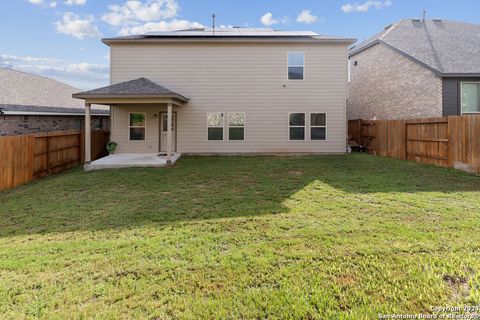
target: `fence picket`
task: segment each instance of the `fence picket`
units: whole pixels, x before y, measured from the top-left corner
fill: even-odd
[[[12,188],[38,178],[61,172],[84,162],[83,144],[84,145],[83,132],[79,130],[70,131],[52,132],[30,135],[24,135],[0,137],[0,191],[7,189]],[[109,137],[109,131],[97,130],[92,131],[92,159],[94,160],[107,155],[105,148]]]
[[[480,115],[466,115],[462,116],[453,116],[438,118],[398,120],[349,120],[349,137],[361,145],[365,145],[367,140],[372,140],[368,146],[369,153],[399,159],[403,159],[449,167],[459,167],[466,168],[472,172],[480,172]]]

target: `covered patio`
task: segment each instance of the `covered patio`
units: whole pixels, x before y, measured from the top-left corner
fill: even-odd
[[[189,101],[189,99],[154,82],[145,78],[139,78],[137,79],[79,93],[73,94],[73,98],[82,99],[85,101],[85,163],[84,167],[86,171],[111,168],[140,167],[163,167],[173,165],[181,155],[173,152],[172,130],[173,116],[173,108],[180,107]],[[161,153],[159,149],[157,153],[124,153],[112,154],[107,157],[91,162],[91,108],[92,104],[113,106],[117,107],[140,106],[147,108],[156,108],[166,105],[167,112],[166,137],[166,153]]]

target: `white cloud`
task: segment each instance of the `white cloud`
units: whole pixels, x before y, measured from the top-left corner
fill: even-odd
[[[109,65],[94,64],[84,62],[78,63],[74,63],[60,59],[40,57],[20,56],[0,54],[0,66],[22,71],[54,78],[60,81],[65,82],[82,89],[89,89],[106,85],[108,84],[109,74]]]
[[[65,4],[70,6],[77,5],[84,5],[86,2],[86,0],[66,0],[65,3]]]
[[[32,4],[41,6],[45,8],[48,6],[48,7],[53,8],[57,7],[57,1],[51,1],[47,4],[44,0],[28,0],[28,2],[32,3]],[[83,0],[79,0],[81,1]]]
[[[66,12],[63,17],[62,20],[55,22],[56,31],[63,34],[70,35],[76,38],[81,39],[92,37],[101,37],[101,34],[97,27],[93,24],[94,18],[93,16],[85,16],[83,19],[79,16],[71,12]]]
[[[122,5],[113,5],[109,6],[109,12],[102,16],[103,21],[113,26],[120,28],[119,33],[122,36],[134,34],[143,34],[155,31],[168,31],[182,29],[195,28],[204,27],[200,23],[192,21],[175,19],[180,10],[177,0],[128,0]]]
[[[148,0],[144,2],[136,0],[130,0],[121,5],[110,5],[109,8],[110,11],[102,16],[102,20],[111,25],[116,26],[121,26],[134,25],[141,23],[157,21],[161,19],[168,19],[176,17],[180,9],[180,8],[176,0]]]
[[[0,55],[0,67],[3,68],[11,69],[13,66],[11,62],[4,60]]]
[[[108,72],[108,66],[96,64],[86,63],[76,63],[71,64],[65,64],[57,66],[49,65],[19,65],[15,68],[26,70],[30,72],[38,73],[42,74],[49,73],[58,73],[73,74],[80,75],[78,74],[99,73],[104,73]]]
[[[311,10],[304,10],[298,15],[297,20],[297,22],[301,23],[310,24],[314,23],[318,21],[319,21],[319,17],[311,13]]]
[[[160,31],[168,31],[204,27],[203,25],[197,22],[193,22],[185,20],[178,20],[174,19],[167,22],[166,21],[154,22],[149,22],[142,25],[128,27],[124,27],[120,30],[119,35],[125,36],[135,34],[145,34],[149,32]]]
[[[341,10],[346,13],[355,12],[368,12],[368,10],[372,7],[378,10],[379,10],[392,5],[392,1],[390,0],[370,0],[363,3],[348,3],[344,5],[341,6]]]
[[[40,63],[49,63],[53,64],[61,61],[62,60],[51,58],[36,57],[26,56],[24,57],[12,55],[2,54],[1,53],[0,57],[3,61],[18,62]]]
[[[262,24],[263,24],[266,26],[272,26],[272,25],[280,23],[280,21],[276,19],[273,18],[273,14],[270,12],[268,12],[262,16],[260,20]]]

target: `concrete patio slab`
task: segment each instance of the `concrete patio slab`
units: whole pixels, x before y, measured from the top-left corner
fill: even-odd
[[[117,169],[121,168],[142,167],[166,167],[168,166],[165,154],[151,153],[146,154],[142,153],[123,153],[121,154],[113,154],[103,158],[94,161],[89,164],[85,164],[84,169],[85,171],[89,171],[105,169]],[[176,153],[172,155],[172,163],[169,165],[173,165],[181,156],[181,154]]]

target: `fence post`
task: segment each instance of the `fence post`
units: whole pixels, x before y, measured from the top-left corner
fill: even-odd
[[[405,138],[404,145],[404,159],[407,160],[408,160],[408,120],[405,120],[404,123],[404,140]]]
[[[82,142],[82,136],[81,132],[82,131],[78,132],[77,137],[78,145],[77,152],[78,164],[82,164],[82,146],[81,148]]]
[[[83,129],[81,130],[80,131],[80,143],[79,160],[80,164],[84,165],[84,154],[85,144],[84,146],[85,138],[85,133]]]
[[[447,146],[448,150],[447,151],[447,158],[448,158],[447,162],[447,166],[449,167],[453,167],[453,158],[452,151],[454,150],[452,147],[453,142],[454,144],[451,134],[451,123],[450,118],[451,117],[447,116],[447,137],[448,141]]]
[[[47,134],[46,139],[46,173],[47,177],[50,173],[50,134]]]

